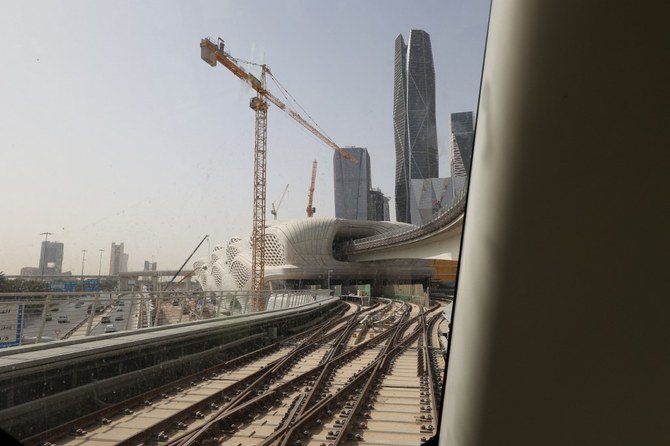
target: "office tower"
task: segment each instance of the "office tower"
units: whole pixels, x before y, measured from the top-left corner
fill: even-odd
[[[368,220],[368,192],[371,188],[370,163],[370,158],[367,149],[356,147],[344,147],[342,149],[358,161],[358,165],[344,158],[336,151],[333,158],[334,170],[334,181],[335,213],[337,218],[356,220]]]
[[[390,221],[389,206],[389,198],[385,196],[379,188],[374,189],[370,189],[368,193],[368,220],[381,221]]]
[[[116,244],[112,242],[110,253],[110,266],[109,275],[116,275],[120,272],[124,272],[127,271],[128,254],[124,254],[124,243]]]
[[[435,77],[430,37],[424,30],[411,30],[408,43],[404,42],[402,35],[398,35],[395,42],[393,122],[396,159],[396,182],[395,186],[396,220],[412,224],[410,209],[410,183],[412,179],[438,178],[439,170],[435,110]]]
[[[40,275],[43,271],[45,275],[61,274],[64,248],[64,244],[59,242],[51,241],[43,241],[41,244],[39,267],[38,265]]]
[[[144,271],[156,271],[157,269],[157,262],[144,261]]]
[[[451,148],[452,152],[451,171],[452,180],[454,184],[453,193],[455,194],[461,191],[466,185],[472,161],[472,153],[474,137],[474,133],[473,112],[460,112],[451,114]]]

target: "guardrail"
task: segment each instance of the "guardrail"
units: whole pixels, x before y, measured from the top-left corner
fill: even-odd
[[[465,210],[467,190],[467,183],[457,195],[452,205],[437,212],[421,226],[415,226],[411,228],[388,232],[343,243],[338,249],[338,254],[350,254],[360,250],[376,248],[390,245],[422,237],[431,233],[455,221]]]
[[[66,339],[98,335],[113,332],[134,330],[147,327],[166,326],[183,322],[210,319],[230,315],[240,315],[252,312],[252,291],[227,291],[188,292],[180,291],[134,292],[110,293],[106,292],[92,293],[81,292],[75,293],[0,293],[0,348]],[[265,304],[265,311],[285,309],[324,299],[330,296],[329,290],[284,290],[271,292],[267,289],[260,296]]]

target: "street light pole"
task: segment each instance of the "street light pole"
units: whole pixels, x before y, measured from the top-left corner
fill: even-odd
[[[83,290],[83,281],[84,271],[85,255],[87,251],[88,250],[82,250],[82,261],[81,276],[81,280],[82,292]]]
[[[330,292],[330,285],[331,273],[334,271],[332,270],[328,270],[327,287]]]
[[[102,257],[104,250],[105,249],[99,249],[100,255],[99,262],[98,281],[98,291],[102,291],[101,288],[101,267]]]
[[[101,269],[102,255],[104,251],[104,249],[99,249],[100,254],[99,267],[98,275],[98,279],[100,282],[101,273]]]
[[[45,264],[46,266],[47,261],[46,257],[46,253],[48,237],[49,235],[53,235],[53,233],[47,232],[42,232],[44,233],[40,233],[40,235],[45,235],[45,242],[43,252],[42,260],[43,260],[42,264],[41,273],[41,280],[43,283]]]

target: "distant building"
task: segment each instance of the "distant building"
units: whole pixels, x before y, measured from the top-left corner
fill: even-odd
[[[429,34],[421,30],[411,30],[407,45],[400,34],[395,41],[393,118],[396,164],[395,196],[397,221],[415,224],[411,219],[410,204],[410,184],[412,179],[439,178],[439,169],[435,109],[435,76],[430,38]]]
[[[368,192],[371,188],[370,159],[367,149],[358,147],[344,147],[341,149],[358,161],[358,165],[342,157],[339,152],[335,152],[333,160],[334,168],[334,178],[335,212],[336,218],[356,220],[368,220]]]
[[[410,208],[412,224],[419,225],[425,224],[433,215],[451,204],[454,196],[452,178],[439,178],[417,179],[411,181],[410,190]]]
[[[366,220],[385,221],[389,220],[388,198],[378,189],[371,189],[370,157],[366,148],[354,147],[345,147],[342,149],[357,160],[357,164],[345,159],[336,151],[333,158],[334,172],[335,212],[336,218],[355,220]]]
[[[47,275],[61,274],[64,249],[64,244],[59,242],[43,241],[41,244],[40,259],[38,268],[41,275],[43,273]]]
[[[20,275],[23,276],[39,276],[41,272],[39,267],[24,267],[20,269]]]
[[[461,191],[466,185],[472,162],[472,154],[474,138],[474,131],[473,112],[451,113],[451,149],[452,153],[451,170],[451,175],[453,183],[453,193],[455,194]]]
[[[389,203],[389,198],[384,195],[379,188],[369,190],[368,195],[368,220],[379,221],[390,221]]]
[[[156,271],[157,269],[157,262],[152,262],[144,260],[144,271]]]
[[[120,272],[126,272],[128,269],[128,254],[124,253],[124,243],[116,244],[112,242],[110,253],[110,264],[109,275],[116,275]]]

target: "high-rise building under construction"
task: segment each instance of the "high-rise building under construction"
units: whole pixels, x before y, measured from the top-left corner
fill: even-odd
[[[396,181],[395,186],[396,220],[412,224],[410,210],[410,184],[412,179],[439,178],[439,169],[435,109],[435,77],[430,37],[424,30],[411,30],[407,45],[401,34],[395,39],[393,122],[396,159]]]
[[[126,272],[128,269],[128,254],[124,252],[124,243],[116,244],[112,242],[110,253],[110,266],[109,275],[116,275],[121,272]]]
[[[53,241],[43,241],[41,245],[40,257],[38,271],[44,274],[62,274],[62,267],[64,247],[64,243]]]

